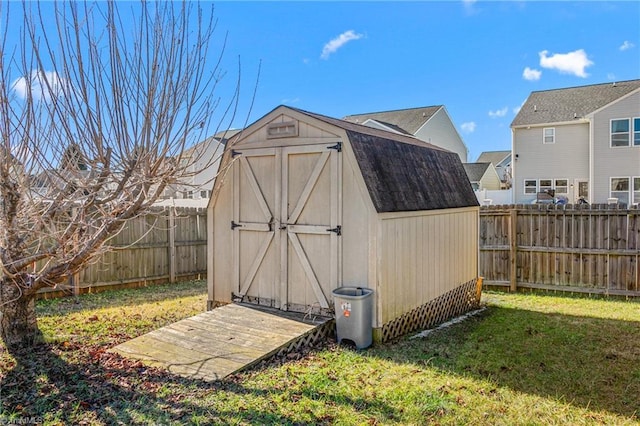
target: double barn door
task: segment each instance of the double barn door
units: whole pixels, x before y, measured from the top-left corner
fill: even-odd
[[[331,144],[253,149],[239,149],[233,152],[235,163],[233,167],[233,244],[234,296],[250,302],[272,306],[284,310],[307,311],[316,307],[319,311],[330,310],[331,291],[337,287],[340,274],[341,198],[340,187],[341,143]]]

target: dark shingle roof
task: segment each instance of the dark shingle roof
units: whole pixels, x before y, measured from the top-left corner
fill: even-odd
[[[487,162],[482,163],[463,163],[464,168],[466,173],[468,177],[471,182],[479,182],[488,168],[492,164]]]
[[[479,205],[463,166],[457,154],[429,144],[412,137],[372,128],[329,117],[292,108],[301,113],[344,129],[348,137],[369,193],[377,212],[389,212],[431,210],[475,206]]]
[[[400,129],[408,134],[414,135],[442,106],[431,106],[399,110],[376,112],[361,114],[351,115],[344,117],[345,121],[362,124],[369,119],[377,121],[388,126],[393,126]]]
[[[486,151],[481,153],[476,162],[478,163],[482,163],[486,162],[494,164],[495,167],[501,162],[508,156],[511,154],[511,151],[505,151]]]
[[[512,127],[530,125],[565,122],[581,118],[640,88],[640,80],[630,80],[621,82],[600,84],[543,91],[532,92],[516,116],[511,124]]]

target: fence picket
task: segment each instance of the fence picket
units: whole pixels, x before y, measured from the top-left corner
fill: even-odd
[[[624,209],[605,205],[573,206],[504,205],[500,206],[482,207],[480,213],[480,275],[484,277],[486,285],[508,286],[512,291],[518,287],[552,289],[568,291],[636,296],[640,296],[640,208]]]
[[[80,292],[92,291],[100,287],[108,288],[143,285],[151,283],[173,282],[178,279],[191,279],[205,276],[207,272],[206,252],[207,242],[207,211],[203,208],[161,208],[153,211],[146,215],[131,219],[120,233],[109,242],[111,249],[103,254],[101,258],[89,265],[73,280],[69,289],[59,286],[55,290],[45,289],[40,292],[47,296],[69,293],[73,290]]]

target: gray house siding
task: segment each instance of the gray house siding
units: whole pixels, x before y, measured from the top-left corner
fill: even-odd
[[[640,146],[633,146],[633,135],[631,134],[630,147],[611,147],[610,140],[610,128],[612,119],[631,119],[631,129],[633,133],[633,118],[640,118],[640,92],[637,92],[596,112],[593,116],[593,168],[592,172],[593,180],[593,201],[602,203],[606,202],[610,195],[610,178],[615,177],[629,178],[632,185],[634,177],[640,177]]]
[[[441,107],[414,135],[420,139],[451,151],[457,153],[463,163],[467,163],[467,147],[459,135],[445,109]]]
[[[567,179],[569,187],[567,196],[572,203],[577,197],[577,191],[570,186],[575,183],[575,179],[588,179],[589,173],[589,124],[584,122],[573,124],[538,126],[527,128],[515,128],[513,134],[513,182],[514,198],[516,203],[531,203],[536,197],[536,193],[525,194],[524,186],[525,180],[536,179],[539,183],[539,179]],[[552,127],[555,129],[555,143],[543,143],[543,129]]]

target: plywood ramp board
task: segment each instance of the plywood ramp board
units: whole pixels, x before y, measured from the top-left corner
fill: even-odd
[[[330,319],[322,317],[310,317],[291,313],[281,314],[277,311],[254,307],[249,305],[229,304],[177,322],[138,337],[114,347],[110,350],[123,356],[140,360],[148,365],[166,369],[170,372],[185,377],[212,381],[221,379],[271,356],[321,328],[328,327]]]

